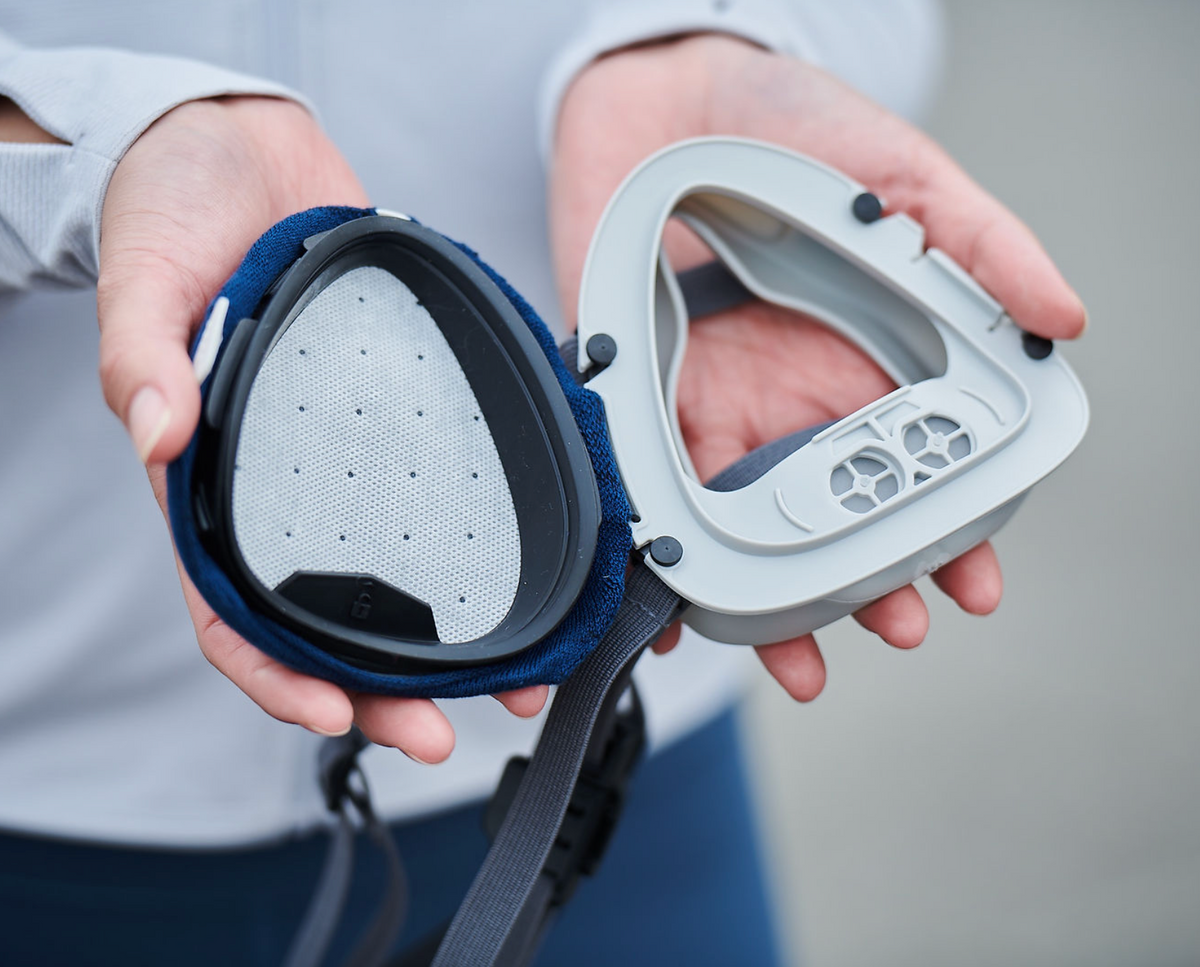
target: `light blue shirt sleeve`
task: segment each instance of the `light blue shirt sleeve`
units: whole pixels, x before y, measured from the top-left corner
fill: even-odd
[[[128,148],[157,118],[186,101],[232,94],[254,94],[304,100],[280,84],[183,58],[158,56],[101,48],[38,49],[22,47],[0,32],[0,94],[13,100],[35,123],[67,144],[34,144],[0,143],[0,293],[46,286],[93,286],[98,275],[100,218],[106,190],[116,166]]]

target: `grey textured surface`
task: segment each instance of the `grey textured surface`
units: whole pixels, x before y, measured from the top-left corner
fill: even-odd
[[[264,362],[250,391],[238,446],[233,497],[234,527],[249,568],[265,586],[273,588],[297,570],[337,573],[368,573],[430,605],[440,640],[453,643],[477,639],[501,623],[515,597],[520,571],[520,539],[512,497],[488,425],[457,359],[431,315],[399,279],[377,266],[349,270],[317,295],[284,332]]]
[[[1200,654],[1191,620],[1200,517],[1189,483],[1200,475],[1200,454],[1191,420],[1200,347],[1195,280],[1200,254],[1195,183],[1200,140],[1200,4],[1029,1],[1001,4],[947,3],[951,46],[942,99],[927,126],[969,172],[1030,224],[1090,308],[1091,331],[1068,355],[1088,389],[1093,407],[1092,429],[1075,457],[1035,493],[996,542],[1006,568],[1006,601],[988,620],[961,615],[925,581],[933,625],[926,643],[914,653],[893,652],[848,621],[822,635],[830,678],[825,694],[811,707],[797,708],[765,677],[747,721],[785,923],[797,963],[824,965],[1179,965],[1200,963]]]

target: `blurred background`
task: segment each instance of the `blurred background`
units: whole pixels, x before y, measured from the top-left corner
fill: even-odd
[[[991,964],[1200,965],[1200,653],[1193,625],[1200,510],[1192,485],[1200,476],[1197,434],[1176,415],[1193,409],[1200,344],[1197,157],[1200,152],[1200,3],[1010,0],[1002,4],[952,0],[945,3],[948,49],[941,95],[926,127],[975,177],[1031,226],[1089,307],[1091,327],[1083,342],[1063,348],[1090,393],[1092,429],[1075,456],[1037,490],[996,542],[1006,571],[1006,601],[988,620],[962,615],[925,581],[932,614],[930,637],[913,653],[891,651],[846,620],[823,634],[830,684],[813,706],[796,707],[764,676],[745,724],[784,921],[796,963],[817,967]]]

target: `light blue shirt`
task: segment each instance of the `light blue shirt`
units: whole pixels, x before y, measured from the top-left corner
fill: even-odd
[[[154,0],[0,2],[0,91],[69,145],[0,145],[0,828],[123,843],[205,846],[244,843],[285,835],[323,821],[314,775],[315,735],[271,719],[203,660],[183,604],[166,530],[124,430],[104,405],[98,384],[94,292],[96,270],[99,216],[107,181],[125,149],[154,119],[181,101],[224,93],[299,93],[316,111],[378,205],[412,213],[450,236],[468,241],[554,323],[559,316],[548,250],[542,146],[548,143],[560,97],[575,72],[599,53],[635,40],[692,30],[724,30],[821,64],[893,109],[910,115],[923,102],[937,65],[938,20],[923,2],[762,0],[625,0],[587,5],[548,0],[399,3],[382,0],[211,0],[183,7]],[[531,746],[539,723],[516,720],[489,698],[442,703],[459,733],[458,746],[448,764],[424,768],[392,750],[373,749],[366,764],[382,814],[392,818],[444,808],[490,792],[508,755]],[[654,742],[665,743],[726,707],[740,691],[750,651],[694,640],[665,658],[648,658],[639,670]]]

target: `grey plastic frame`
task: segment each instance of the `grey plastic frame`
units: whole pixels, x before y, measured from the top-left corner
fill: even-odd
[[[903,213],[864,224],[852,212],[863,186],[821,163],[775,146],[743,139],[711,138],[680,142],[649,158],[629,176],[611,200],[592,239],[578,304],[580,367],[587,367],[587,339],[601,331],[615,338],[619,352],[588,384],[605,402],[613,445],[637,519],[632,527],[637,548],[667,534],[683,544],[683,558],[670,567],[646,561],[670,587],[691,603],[684,620],[709,637],[733,643],[760,644],[783,640],[814,630],[935,569],[985,539],[1007,521],[1030,488],[1064,461],[1085,435],[1089,409],[1080,383],[1058,352],[1037,360],[1023,349],[1022,332],[984,290],[944,252],[924,248],[924,230]],[[660,251],[663,231],[672,214],[684,219],[756,296],[815,317],[854,341],[895,379],[899,389],[836,423],[749,485],[733,492],[708,491],[694,473],[678,427],[675,394],[687,340],[687,315],[674,273]],[[864,455],[878,462],[897,482],[896,492],[878,500],[887,488],[848,462]],[[948,436],[933,435],[920,420],[938,416],[960,427]],[[905,446],[906,432],[916,424],[930,443],[916,454]],[[852,492],[834,493],[850,476]],[[949,449],[949,436],[967,438]]]

